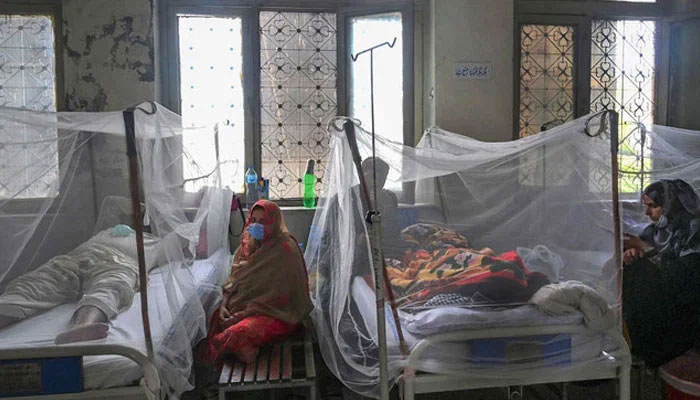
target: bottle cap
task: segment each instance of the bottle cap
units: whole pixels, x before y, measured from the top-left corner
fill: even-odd
[[[314,173],[315,161],[316,160],[310,159],[307,162],[306,174],[312,174]]]

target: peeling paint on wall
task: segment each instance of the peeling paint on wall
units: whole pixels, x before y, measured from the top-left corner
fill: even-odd
[[[65,0],[63,4],[65,61],[66,108],[71,111],[96,111],[119,110],[142,101],[154,100],[155,95],[155,77],[153,7],[151,0],[130,0],[117,2],[109,0]]]
[[[141,102],[155,99],[154,21],[153,14],[154,6],[151,0],[63,0],[65,96],[66,109],[70,111],[118,111]],[[101,136],[91,141],[91,149],[93,156],[93,171],[95,175],[95,200],[98,210],[105,196],[129,196],[128,177],[124,137]]]

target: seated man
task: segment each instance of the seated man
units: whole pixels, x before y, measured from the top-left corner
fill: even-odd
[[[67,254],[54,257],[42,266],[11,281],[0,296],[0,328],[53,308],[61,304],[77,302],[77,307],[69,323],[67,330],[56,337],[57,344],[106,338],[109,327],[107,322],[129,307],[132,303],[135,292],[138,288],[138,267],[135,234],[131,228],[125,225],[118,225],[99,233]],[[150,270],[155,264],[155,258],[158,242],[154,237],[146,234],[144,238],[144,248],[146,256],[146,267]]]

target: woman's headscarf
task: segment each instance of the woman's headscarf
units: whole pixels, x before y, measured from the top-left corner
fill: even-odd
[[[236,262],[244,261],[248,261],[251,256],[258,250],[262,249],[273,239],[278,237],[283,233],[289,233],[288,229],[284,221],[280,208],[274,202],[266,200],[259,200],[252,207],[247,217],[239,251],[236,255]],[[253,212],[257,209],[262,209],[264,214],[262,222],[258,222],[264,226],[264,236],[257,246],[254,240],[248,231],[248,228],[251,223]]]
[[[267,200],[260,200],[251,208],[246,224],[246,231],[242,238],[242,242],[234,257],[236,264],[222,289],[229,294],[226,306],[231,313],[240,313],[244,316],[262,314],[290,323],[298,323],[311,311],[312,305],[309,296],[307,272],[303,256],[296,240],[288,231],[283,219],[281,211],[277,205]],[[260,241],[253,240],[247,229],[251,222],[253,210],[262,208],[264,215],[260,223],[264,226],[264,238]]]
[[[674,180],[661,180],[653,183],[646,187],[643,194],[647,196],[657,205],[663,208],[663,216],[654,224],[647,227],[641,235],[642,239],[657,249],[662,255],[678,257],[693,252],[700,252],[700,200],[691,186],[683,180],[676,179]]]

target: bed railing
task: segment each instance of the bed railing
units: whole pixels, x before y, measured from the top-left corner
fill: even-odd
[[[45,358],[73,357],[86,356],[117,355],[130,359],[140,366],[144,374],[144,383],[143,387],[149,399],[159,399],[160,395],[161,381],[155,364],[144,354],[139,350],[122,345],[116,344],[70,344],[66,345],[47,347],[25,347],[0,349],[0,360],[40,359]]]
[[[464,330],[428,336],[416,344],[411,351],[410,355],[400,366],[404,371],[400,379],[402,384],[404,400],[412,400],[416,392],[417,378],[414,371],[420,370],[420,359],[426,349],[430,346],[446,342],[463,342],[471,340],[520,337],[544,335],[571,334],[602,334],[580,325],[558,325],[478,329]],[[616,325],[611,329],[601,333],[614,340],[618,348],[611,352],[601,352],[601,357],[607,358],[581,364],[580,367],[589,370],[586,375],[586,379],[612,378],[602,371],[596,371],[602,376],[595,376],[596,370],[591,368],[591,364],[616,368],[619,381],[619,400],[630,400],[630,381],[631,359],[629,346]],[[443,390],[453,390],[485,387],[483,380],[479,383],[468,386],[462,380],[478,381],[482,378],[474,377],[474,370],[470,369],[453,370],[448,374],[428,374],[429,378],[423,380],[429,381],[428,386],[441,386]],[[508,373],[508,378],[532,384],[529,378],[545,369],[552,371],[551,367],[534,367]],[[560,373],[561,377],[571,378],[572,374]],[[582,371],[573,364],[573,371]],[[494,379],[500,386],[501,379]],[[542,382],[550,382],[545,377]],[[450,387],[456,382],[460,382],[454,387]]]

